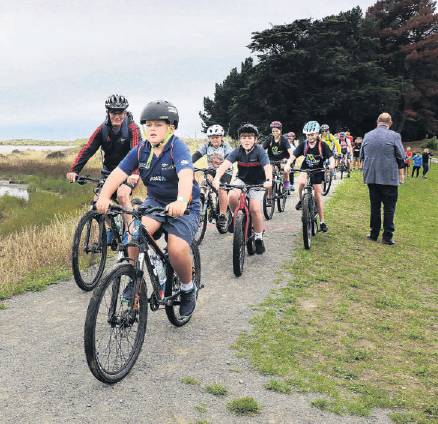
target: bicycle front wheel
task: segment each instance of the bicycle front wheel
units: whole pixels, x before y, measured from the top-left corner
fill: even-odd
[[[263,212],[266,219],[267,220],[271,220],[273,216],[275,209],[275,202],[274,197],[276,193],[276,188],[274,184],[273,183],[272,190],[272,197],[270,200],[270,204],[268,204],[269,202],[269,197],[268,190],[265,191],[263,199]]]
[[[208,201],[203,194],[201,194],[200,201],[201,205],[200,212],[200,219],[197,231],[194,239],[197,244],[200,245],[205,235],[208,219],[207,217],[208,213],[209,203]]]
[[[309,193],[305,193],[303,197],[302,204],[302,215],[303,237],[303,241],[305,249],[310,249],[311,245],[312,229],[312,219],[313,221],[312,213],[312,207],[313,201],[312,197]]]
[[[285,211],[285,208],[287,197],[286,191],[285,191],[283,183],[279,183],[277,187],[276,193],[277,201],[277,206],[278,210],[280,213]]]
[[[322,191],[323,196],[326,196],[328,194],[331,187],[332,181],[333,176],[331,171],[328,169],[326,169],[324,174],[323,189],[323,193]]]
[[[181,327],[189,322],[192,316],[180,316],[179,311],[180,300],[179,296],[169,305],[165,305],[166,314],[170,322],[177,327]],[[197,243],[192,243],[191,247],[192,267],[192,279],[197,291],[196,296],[198,296],[201,283],[201,263],[199,249]],[[165,289],[165,296],[167,297],[171,296],[180,291],[180,281],[177,275],[173,271],[173,275],[167,279]]]
[[[245,225],[246,221],[244,213],[242,211],[238,211],[237,215],[235,218],[234,230],[233,239],[233,271],[236,276],[242,275],[243,271],[245,256]]]
[[[103,279],[94,292],[88,307],[84,329],[84,346],[87,362],[91,372],[99,380],[108,384],[113,384],[123,379],[130,371],[138,358],[144,339],[147,321],[148,302],[145,281],[136,282],[136,270],[131,264],[122,264],[117,267]]]
[[[72,247],[72,269],[74,278],[76,283],[82,290],[87,291],[94,289],[101,277],[105,267],[107,252],[107,246],[106,229],[104,220],[104,216],[94,211],[89,211],[81,218],[75,231]]]

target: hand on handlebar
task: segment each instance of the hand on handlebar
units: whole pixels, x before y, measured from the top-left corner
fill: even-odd
[[[166,206],[167,213],[169,216],[176,217],[180,217],[183,215],[187,208],[187,203],[184,201],[180,200],[176,200]]]
[[[140,176],[137,174],[132,174],[127,178],[126,182],[131,185],[134,186],[138,183]]]
[[[67,180],[71,183],[74,183],[76,180],[78,176],[78,174],[74,172],[68,172],[66,175]]]
[[[111,200],[100,196],[95,204],[95,207],[96,211],[102,214],[106,214],[110,205]]]
[[[263,187],[266,189],[268,189],[272,188],[272,181],[270,180],[268,180],[263,183]]]

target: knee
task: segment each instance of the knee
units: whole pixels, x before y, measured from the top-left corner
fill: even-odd
[[[121,204],[123,205],[128,203],[130,201],[130,197],[129,193],[122,191],[118,191],[117,194],[117,201]]]

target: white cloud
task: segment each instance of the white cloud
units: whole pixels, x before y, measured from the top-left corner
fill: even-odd
[[[1,5],[0,22],[0,47],[2,54],[2,65],[0,69],[0,111],[2,118],[0,125],[0,138],[17,137],[45,137],[44,128],[60,129],[54,138],[85,136],[94,126],[84,133],[84,128],[94,121],[96,125],[103,119],[103,100],[112,92],[123,92],[131,102],[133,112],[137,117],[146,102],[155,98],[167,98],[177,105],[182,116],[181,131],[191,135],[200,130],[199,111],[202,107],[202,97],[213,93],[215,83],[223,80],[232,67],[239,66],[241,61],[250,54],[246,46],[251,41],[251,32],[265,29],[271,24],[281,24],[305,17],[318,18],[353,7],[350,1],[334,1],[329,4],[323,1],[310,0],[306,2],[279,0],[268,2],[256,0],[210,2],[204,1],[171,0],[159,4],[149,1],[79,0],[67,2],[18,0]],[[362,0],[355,3],[365,8],[374,2]]]

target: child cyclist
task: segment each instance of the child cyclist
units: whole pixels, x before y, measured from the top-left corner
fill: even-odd
[[[161,226],[168,234],[168,242],[167,246],[170,261],[181,282],[181,293],[180,316],[188,316],[193,313],[196,303],[196,288],[192,281],[192,261],[190,251],[190,246],[198,227],[200,209],[199,196],[199,188],[197,183],[193,183],[193,167],[190,151],[183,141],[173,134],[178,125],[179,119],[177,108],[169,102],[162,100],[157,100],[147,104],[141,114],[140,121],[146,140],[137,147],[133,148],[106,180],[96,204],[96,209],[101,213],[106,213],[108,209],[112,195],[131,173],[135,169],[139,168],[142,180],[147,189],[147,196],[143,205],[154,207],[166,207],[168,216],[163,217],[152,214],[143,216],[142,222],[147,228],[149,233],[154,234]],[[132,297],[132,285],[126,287],[123,296],[128,299]],[[186,209],[191,213],[184,215]]]
[[[224,160],[231,152],[233,150],[229,144],[223,140],[224,130],[221,125],[212,125],[207,130],[208,142],[202,145],[192,156],[193,164],[195,162],[205,155],[207,155],[208,169],[210,174],[215,177],[217,168],[222,164]],[[223,189],[219,189],[218,193],[219,201],[219,215],[217,224],[226,231],[227,220],[226,215],[228,204],[228,199],[227,192]],[[221,179],[221,183],[230,183],[232,176],[232,168],[229,168],[224,174]]]
[[[332,151],[326,143],[322,141],[319,136],[320,126],[317,121],[310,121],[305,124],[303,131],[307,138],[306,142],[301,144],[294,150],[293,154],[286,163],[286,169],[290,169],[290,165],[300,156],[305,156],[301,166],[301,170],[308,169],[313,169],[322,168],[325,160],[329,159],[329,169],[334,170],[334,160]],[[312,173],[310,176],[314,191],[315,199],[317,205],[318,213],[320,217],[320,230],[326,232],[328,228],[324,221],[324,208],[321,190],[321,186],[324,176],[324,171]],[[303,171],[299,176],[298,181],[298,187],[299,201],[296,206],[297,211],[302,208],[302,192],[305,185],[307,176]]]
[[[284,161],[291,156],[293,151],[291,146],[289,142],[286,137],[282,135],[282,123],[279,121],[273,121],[270,125],[271,130],[272,134],[262,145],[265,150],[267,150],[268,156],[270,161]],[[289,172],[283,172],[284,180],[284,190],[290,190],[289,176]],[[271,198],[272,194],[272,190],[269,190],[269,196],[268,203],[273,201]],[[283,170],[285,164],[280,168]]]
[[[272,168],[267,154],[261,145],[256,144],[259,133],[257,127],[249,123],[242,125],[238,131],[238,135],[241,145],[240,147],[233,150],[217,170],[212,184],[219,189],[220,180],[224,173],[231,167],[234,162],[238,162],[238,172],[235,184],[263,184],[265,189],[272,188]],[[262,206],[264,191],[252,189],[249,191],[250,205],[250,209],[254,230],[255,245],[257,254],[262,254],[266,251],[263,240],[264,222],[262,214]],[[229,201],[231,209],[234,211],[238,204],[241,190],[234,189],[229,192]]]

